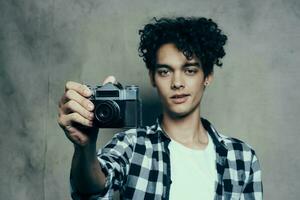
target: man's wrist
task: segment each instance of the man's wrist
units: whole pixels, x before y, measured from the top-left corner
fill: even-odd
[[[77,156],[83,156],[87,158],[94,157],[96,156],[96,143],[92,143],[82,146],[74,144],[74,155]]]

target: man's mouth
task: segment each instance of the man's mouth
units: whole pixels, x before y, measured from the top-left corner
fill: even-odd
[[[182,98],[190,95],[188,94],[176,94],[170,97],[173,99],[180,98]]]
[[[186,100],[189,98],[187,97],[191,95],[187,94],[176,94],[172,96],[171,97],[172,101],[176,104],[180,104],[186,102]]]

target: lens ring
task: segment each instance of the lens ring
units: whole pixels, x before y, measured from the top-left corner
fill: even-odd
[[[108,101],[103,101],[99,103],[96,107],[95,112],[95,116],[97,120],[102,126],[106,126],[110,124],[112,124],[120,119],[120,110],[119,106],[115,101],[107,100]]]

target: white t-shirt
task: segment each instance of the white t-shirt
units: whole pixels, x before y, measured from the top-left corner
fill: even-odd
[[[207,147],[203,150],[197,150],[189,148],[173,140],[172,139],[169,145],[171,166],[171,178],[172,182],[170,190],[170,200],[213,200],[215,195],[215,183],[217,179],[216,162],[216,154],[215,150],[214,145],[211,138],[208,133],[209,141]]]

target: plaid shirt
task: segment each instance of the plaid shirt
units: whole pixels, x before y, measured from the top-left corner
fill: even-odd
[[[170,160],[169,151],[168,146],[171,140],[163,131],[160,126],[160,120],[157,120],[156,124],[150,127],[135,129],[130,130],[116,134],[113,138],[103,149],[99,150],[98,157],[101,167],[107,178],[106,183],[106,191],[101,195],[96,195],[86,198],[81,196],[75,191],[73,186],[72,195],[73,199],[85,199],[96,200],[105,199],[109,200],[112,199],[114,190],[119,190],[121,199],[148,200],[169,199],[170,186],[172,186]],[[201,119],[204,127],[210,135],[213,141],[216,152],[216,166],[218,179],[215,185],[215,200],[239,199],[246,200],[257,200],[262,199],[262,186],[260,166],[254,151],[250,146],[237,139],[227,137],[218,133],[210,123],[206,119]]]

